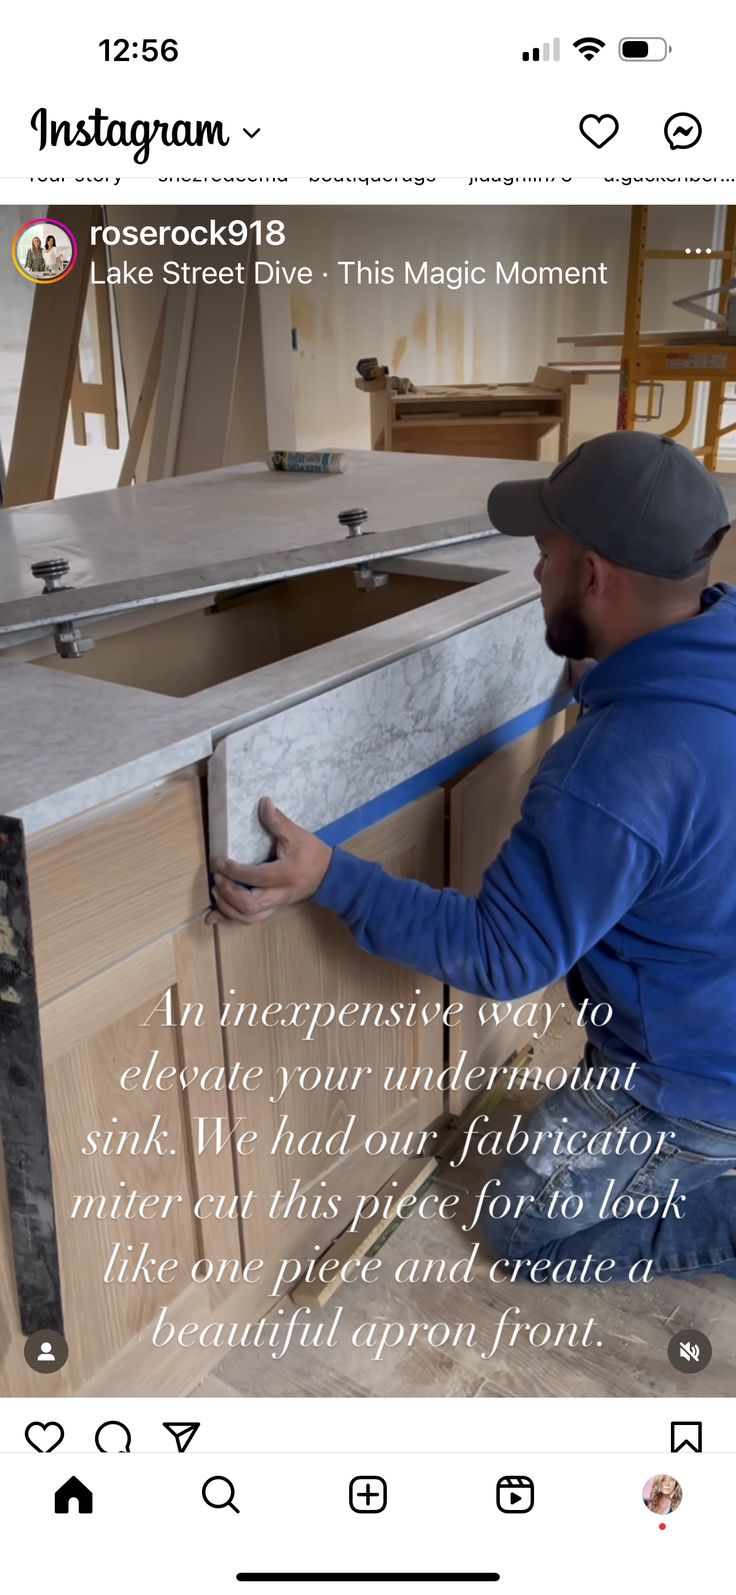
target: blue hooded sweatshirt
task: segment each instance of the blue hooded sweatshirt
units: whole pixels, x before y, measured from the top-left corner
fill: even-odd
[[[736,1123],[736,587],[720,584],[704,590],[698,616],[639,638],[588,670],[576,689],[582,712],[577,724],[548,752],[528,790],[520,820],[486,872],[477,898],[395,878],[379,866],[337,848],[314,901],[337,912],[364,949],[475,994],[516,1001],[567,974],[571,997],[612,1004],[613,1016],[605,1028],[590,1028],[587,1033],[609,1063],[636,1064],[630,1094],[663,1115],[715,1123]]]

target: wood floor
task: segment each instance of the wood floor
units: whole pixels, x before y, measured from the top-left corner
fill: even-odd
[[[395,1266],[407,1256],[455,1259],[468,1256],[475,1235],[461,1234],[468,1197],[453,1220],[408,1218],[391,1232],[379,1252],[384,1264],[377,1285],[344,1285],[312,1320],[331,1323],[337,1305],[342,1307],[338,1344],[330,1348],[291,1348],[277,1361],[268,1347],[232,1350],[194,1394],[201,1396],[457,1396],[716,1396],[732,1394],[736,1385],[736,1283],[717,1275],[696,1283],[661,1278],[650,1285],[552,1286],[490,1282],[482,1277],[483,1249],[470,1282],[397,1285],[392,1277]],[[382,1361],[373,1361],[370,1349],[351,1346],[352,1330],[366,1321],[476,1323],[478,1344],[434,1347],[424,1342],[387,1351]],[[507,1336],[490,1360],[479,1357],[492,1344],[498,1321],[505,1307],[518,1307],[520,1320],[534,1324],[596,1321],[591,1347],[530,1346],[526,1338],[509,1347]],[[714,1344],[711,1366],[692,1377],[674,1372],[666,1358],[670,1336],[686,1329],[702,1330]],[[548,1037],[535,1047],[535,1061],[576,1063],[580,1033],[563,1014]],[[476,1190],[480,1182],[470,1165],[454,1172],[440,1167],[439,1178]],[[556,1001],[566,996],[564,988],[554,988]],[[519,1111],[518,1099],[504,1111]]]

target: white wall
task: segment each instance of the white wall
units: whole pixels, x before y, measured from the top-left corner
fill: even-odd
[[[278,252],[282,261],[312,266],[316,281],[292,293],[292,318],[297,344],[293,362],[298,447],[369,447],[368,398],[354,387],[356,359],[369,354],[418,383],[531,381],[538,364],[553,359],[582,359],[586,353],[557,344],[561,334],[623,330],[630,206],[605,207],[413,208],[297,208],[286,213],[288,242]],[[495,279],[495,261],[555,264],[608,264],[608,286],[526,287],[487,286],[453,291],[443,287],[394,286],[340,286],[335,264],[340,258],[399,265],[407,258],[446,264],[467,260],[486,264]],[[707,285],[707,265],[670,262],[648,266],[645,326],[652,328],[698,327],[694,318],[672,308],[672,299]],[[663,248],[710,243],[713,213],[710,207],[650,210],[650,246]],[[617,379],[597,377],[573,395],[573,442],[615,427]],[[653,427],[660,432],[677,423],[682,411],[683,391],[672,383],[666,390],[663,416]],[[598,360],[615,358],[615,351],[589,351]]]

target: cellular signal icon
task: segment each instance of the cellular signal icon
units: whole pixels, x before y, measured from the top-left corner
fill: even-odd
[[[552,61],[559,62],[560,58],[560,38],[555,38],[549,43],[545,43],[540,47],[534,47],[530,50],[523,50],[522,55],[522,62]]]
[[[594,59],[605,47],[605,41],[592,37],[582,37],[573,43],[573,47],[584,57],[588,60]]]

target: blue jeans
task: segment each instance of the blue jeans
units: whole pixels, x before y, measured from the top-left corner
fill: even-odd
[[[736,1279],[736,1178],[726,1176],[736,1165],[736,1124],[715,1125],[689,1120],[666,1119],[609,1085],[576,1091],[567,1086],[547,1096],[519,1127],[531,1134],[562,1131],[565,1137],[584,1130],[587,1142],[594,1133],[610,1131],[607,1154],[594,1147],[589,1153],[580,1136],[574,1150],[554,1151],[547,1138],[535,1149],[506,1155],[488,1199],[499,1213],[504,1195],[512,1198],[508,1216],[493,1217],[485,1204],[480,1223],[492,1257],[526,1262],[517,1277],[528,1278],[535,1260],[548,1259],[551,1264],[592,1259],[589,1270],[602,1259],[615,1259],[615,1267],[599,1277],[614,1281],[627,1281],[630,1269],[644,1258],[653,1260],[647,1277],[667,1273],[690,1277],[716,1272]],[[605,1061],[597,1049],[588,1048],[586,1062],[598,1069]],[[640,1151],[649,1132],[651,1150]],[[620,1155],[610,1151],[618,1142]]]

